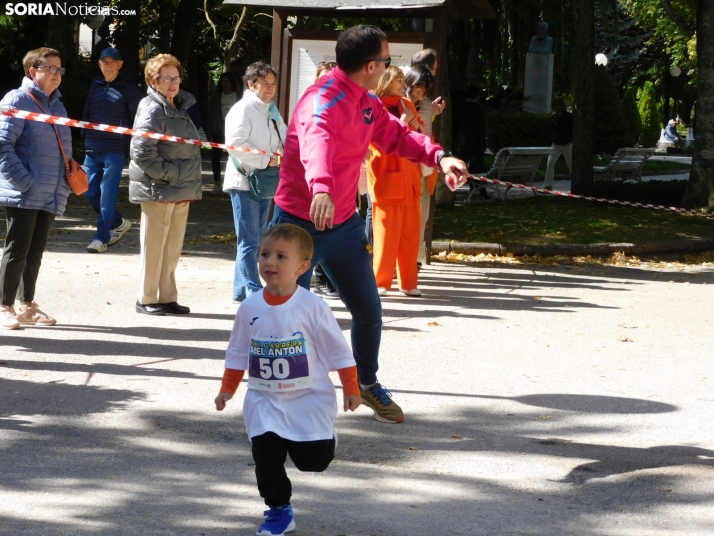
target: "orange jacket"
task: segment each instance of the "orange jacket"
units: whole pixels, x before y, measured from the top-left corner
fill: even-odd
[[[367,167],[368,191],[372,202],[387,205],[410,205],[421,196],[421,175],[418,164],[393,154],[384,154],[373,144],[369,145],[370,154],[367,160]],[[397,106],[400,112],[408,107],[417,119],[419,118],[418,112],[411,101],[402,97],[382,97],[381,99],[386,106]]]

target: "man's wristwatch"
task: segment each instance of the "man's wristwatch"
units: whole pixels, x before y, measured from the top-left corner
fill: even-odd
[[[437,162],[438,165],[440,165],[441,161],[444,157],[449,157],[453,156],[451,152],[443,150],[438,157]]]

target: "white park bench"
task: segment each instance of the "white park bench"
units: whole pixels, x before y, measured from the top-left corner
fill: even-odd
[[[550,147],[508,147],[502,149],[497,153],[491,168],[483,177],[503,181],[532,185],[535,176],[544,159],[556,151]],[[480,181],[472,180],[468,182],[471,190],[465,202],[470,204],[471,198],[480,187],[488,184]],[[510,187],[506,187],[501,196],[505,201]]]
[[[606,178],[610,179],[621,178],[625,180],[630,179],[641,182],[642,173],[646,160],[655,153],[655,148],[620,148],[615,154],[609,163],[605,166],[594,166],[595,178]]]

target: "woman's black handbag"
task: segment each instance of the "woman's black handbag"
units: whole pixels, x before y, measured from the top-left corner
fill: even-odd
[[[263,169],[257,169],[251,172],[248,176],[250,189],[249,190],[251,197],[256,200],[267,199],[271,199],[275,196],[279,182],[280,174],[280,165]],[[279,142],[283,145],[281,137],[275,120],[271,120],[278,136]],[[237,160],[231,156],[234,164],[239,170],[244,171]]]
[[[274,198],[279,183],[280,173],[280,166],[275,166],[260,170],[254,170],[249,175],[250,194],[255,200]]]

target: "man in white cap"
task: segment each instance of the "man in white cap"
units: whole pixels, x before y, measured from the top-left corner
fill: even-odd
[[[668,124],[665,128],[664,134],[664,138],[666,141],[674,143],[674,146],[677,147],[684,145],[684,138],[677,132],[676,127],[676,121],[672,118],[668,123]]]
[[[120,180],[131,138],[125,135],[86,129],[82,131],[85,142],[85,155],[84,167],[89,177],[89,189],[84,195],[98,216],[97,231],[86,250],[91,253],[102,253],[118,241],[131,226],[131,222],[122,217],[116,207]],[[122,70],[123,63],[119,50],[108,46],[100,53],[99,62],[101,73],[91,83],[83,114],[82,120],[91,122],[131,128],[138,105],[143,96],[138,85],[128,72]]]

